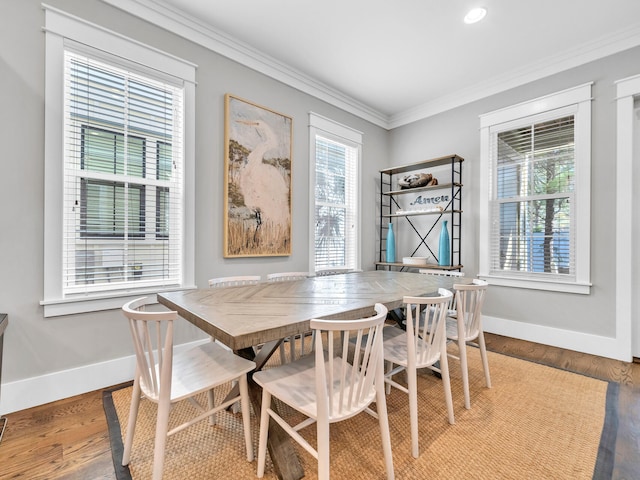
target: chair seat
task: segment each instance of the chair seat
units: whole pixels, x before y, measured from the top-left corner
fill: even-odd
[[[208,390],[214,385],[219,385],[237,379],[239,373],[247,373],[255,368],[255,363],[240,357],[215,342],[209,342],[174,355],[172,373],[171,394],[170,398],[172,403]],[[153,392],[144,385],[140,385],[147,398],[153,399]]]
[[[383,330],[383,344],[384,360],[386,365],[385,380],[388,395],[393,387],[408,394],[409,402],[410,432],[412,457],[419,458],[418,402],[417,369],[427,368],[440,373],[444,392],[449,424],[455,424],[446,349],[445,321],[448,307],[453,297],[452,292],[439,287],[437,296],[403,296],[405,307],[405,330],[395,326],[388,327]],[[399,383],[393,377],[403,371],[406,375],[406,385]]]
[[[384,328],[383,333],[383,337],[384,357],[386,361],[390,361],[397,365],[408,367],[408,359],[407,336],[405,331],[398,327],[394,326]],[[420,368],[425,365],[431,365],[437,361],[440,357],[440,352],[436,351],[433,355],[426,358],[417,359],[416,368]]]
[[[448,317],[446,323],[446,330],[447,338],[451,340],[455,340],[457,341],[459,337],[458,333],[458,324],[457,319]]]
[[[130,461],[140,402],[144,398],[157,404],[155,436],[153,452],[153,480],[162,480],[166,447],[168,437],[208,418],[211,425],[215,424],[215,414],[240,400],[247,461],[253,461],[253,447],[251,435],[249,398],[247,373],[255,369],[257,365],[252,361],[242,358],[215,342],[208,342],[181,352],[176,352],[174,348],[174,322],[179,318],[176,311],[147,311],[146,307],[154,302],[151,298],[143,297],[126,302],[121,311],[128,320],[136,356],[136,368],[121,464],[126,467]],[[172,403],[188,398],[196,409],[196,414],[187,418],[180,418],[179,424],[168,429]],[[215,406],[214,388],[229,382],[238,382],[240,393]],[[207,406],[198,401],[193,397],[207,391]]]
[[[263,388],[268,389],[272,395],[310,418],[317,419],[317,402],[315,378],[315,355],[309,355],[278,367],[257,372],[253,376],[254,381]],[[363,402],[365,406],[348,409],[345,403],[339,417],[329,416],[329,422],[342,420],[358,413],[365,409],[369,402]],[[340,361],[341,357],[334,357],[333,368],[333,376],[336,380],[333,390],[338,391],[338,380],[341,374]],[[339,395],[333,395],[334,399],[333,412],[339,412]],[[375,397],[376,389],[372,388],[366,398],[372,402]],[[347,378],[351,378],[353,367],[346,371]],[[324,362],[328,377],[329,364],[328,360]],[[354,381],[357,382],[360,376],[358,372],[355,372]]]
[[[325,319],[311,319],[309,326],[315,334],[314,355],[310,355],[280,366],[254,373],[253,379],[262,389],[257,475],[261,479],[264,475],[266,463],[267,442],[271,420],[275,421],[288,435],[317,460],[319,480],[330,480],[330,425],[365,411],[377,417],[380,429],[387,480],[394,480],[393,463],[383,378],[383,349],[382,328],[388,312],[384,305],[376,303],[374,307],[375,315],[355,320]],[[272,408],[272,399],[278,400],[304,415],[305,419],[294,424],[280,415],[276,408]],[[314,446],[300,432],[312,425],[316,426],[316,440]],[[357,344],[365,334],[369,339],[363,352],[352,348],[351,337],[355,337]],[[369,405],[376,401],[376,413],[369,409]],[[361,436],[363,442],[371,442],[369,436]]]
[[[446,332],[448,340],[458,341],[458,325],[456,317],[447,317],[446,326]],[[465,342],[473,340],[477,338],[477,334],[464,338]]]
[[[453,284],[456,292],[456,317],[448,316],[446,323],[446,338],[458,344],[459,355],[449,355],[460,360],[465,404],[466,409],[471,409],[466,344],[475,341],[480,350],[487,388],[491,387],[490,375],[482,325],[482,309],[488,285],[486,281],[474,279],[471,284]],[[464,337],[460,339],[458,328],[458,319],[464,325]]]

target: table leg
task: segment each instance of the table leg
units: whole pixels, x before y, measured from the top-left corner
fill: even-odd
[[[255,371],[260,371],[264,366],[273,354],[279,347],[283,340],[275,341],[264,344],[257,354],[256,354],[252,348],[248,348],[237,351],[235,353],[242,357],[250,360],[256,362],[256,367]],[[223,403],[239,395],[239,387],[236,383],[232,388],[223,401]]]
[[[290,436],[272,419],[270,418],[268,444],[267,442],[268,450],[274,466],[275,473],[280,480],[301,480],[304,476],[304,472],[294,448]],[[245,358],[248,358],[256,362],[257,366],[256,370],[260,370],[269,358],[278,348],[281,341],[270,342],[262,347],[257,356],[252,349],[244,349],[235,353]],[[255,414],[259,416],[261,411],[262,394],[262,390],[252,379],[251,373],[249,376],[249,393]],[[271,406],[277,413],[277,407],[272,402]]]

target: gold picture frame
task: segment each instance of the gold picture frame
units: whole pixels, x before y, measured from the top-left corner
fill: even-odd
[[[225,94],[225,135],[224,142],[225,158],[224,181],[224,257],[291,256],[291,171],[293,124],[292,118],[230,94]]]

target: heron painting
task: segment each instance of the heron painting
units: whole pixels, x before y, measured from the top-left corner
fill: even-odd
[[[291,255],[291,182],[292,118],[228,94],[225,97],[225,194],[224,257],[269,256]]]

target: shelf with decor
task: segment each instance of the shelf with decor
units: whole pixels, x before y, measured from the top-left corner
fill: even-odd
[[[380,170],[380,203],[378,260],[375,264],[377,269],[400,270],[400,271],[425,268],[459,272],[462,268],[461,258],[462,200],[462,157],[455,154],[404,165]],[[400,245],[405,255],[396,255],[396,242]],[[414,202],[408,205],[410,196],[415,196]],[[446,220],[446,235],[441,234]],[[424,217],[424,221],[418,220]]]

